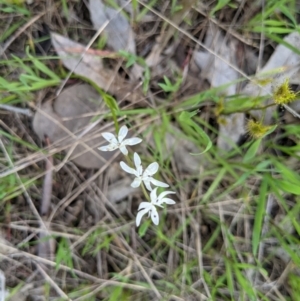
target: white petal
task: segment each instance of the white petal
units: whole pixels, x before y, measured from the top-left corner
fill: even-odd
[[[154,162],[150,164],[145,170],[143,175],[147,176],[148,175],[154,175],[158,170],[159,166],[157,162]]]
[[[169,198],[165,198],[166,195],[171,194],[176,194],[176,192],[170,191],[165,191],[163,192],[158,196],[157,201],[155,205],[161,206],[161,205],[165,203],[168,204],[174,204],[177,203],[173,200]]]
[[[140,165],[137,170],[137,174],[140,176],[141,176],[143,172],[143,168],[142,165]]]
[[[98,148],[99,150],[104,151],[110,151],[110,150],[109,146],[111,145],[105,145],[107,146],[102,146]]]
[[[136,177],[132,183],[131,182],[131,187],[135,188],[139,187],[141,183],[141,179]]]
[[[128,129],[126,125],[123,125],[120,129],[118,135],[118,140],[120,144],[126,136],[128,132]]]
[[[138,154],[135,152],[134,155],[134,162],[137,172],[139,172],[141,168],[141,160]]]
[[[169,185],[163,182],[157,180],[151,177],[149,177],[149,181],[154,185],[160,187],[169,187]]]
[[[157,199],[157,186],[155,189],[151,191],[150,196],[151,202],[152,204],[156,203]]]
[[[154,224],[157,225],[159,224],[159,216],[157,211],[155,207],[154,207],[151,212],[151,218]]]
[[[102,151],[113,151],[117,149],[118,147],[117,145],[110,143],[112,144],[106,145],[108,146],[99,147],[98,149]]]
[[[148,211],[148,209],[144,209],[140,210],[137,214],[136,221],[136,223],[137,228],[140,224],[141,220],[144,214],[145,215]]]
[[[118,142],[116,138],[113,134],[107,132],[103,132],[105,133],[102,133],[103,138],[109,142],[111,143],[118,144]]]
[[[128,155],[128,151],[126,147],[124,146],[120,146],[120,148],[119,148],[122,153],[126,156]]]
[[[151,208],[154,207],[150,202],[143,202],[141,203],[140,204],[138,208],[138,210],[144,209],[147,208],[149,210],[153,209]]]
[[[141,138],[134,137],[132,138],[126,139],[121,143],[124,145],[135,145],[143,141],[142,140]]]
[[[159,201],[167,195],[170,194],[176,194],[176,192],[170,191],[166,191],[162,192],[158,197],[157,200]]]
[[[144,184],[146,188],[150,191],[152,191],[152,187],[151,187],[149,178],[145,179],[143,179]]]
[[[128,166],[125,162],[121,161],[120,164],[121,167],[125,172],[136,175],[137,174],[136,170]]]
[[[165,203],[170,205],[175,204],[177,203],[173,200],[169,198],[162,198],[161,200],[157,201],[157,205],[159,206]]]

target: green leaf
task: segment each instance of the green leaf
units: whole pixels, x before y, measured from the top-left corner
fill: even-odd
[[[64,262],[67,266],[73,270],[73,263],[72,256],[72,252],[70,248],[68,240],[65,238],[61,238],[61,239],[58,245],[58,249],[56,255],[56,271],[59,270],[59,267],[62,262]],[[73,276],[75,276],[75,274],[76,273],[72,272]]]
[[[44,64],[36,58],[31,55],[30,54],[28,49],[27,47],[26,52],[28,56],[31,60],[35,67],[45,74],[49,76],[51,79],[56,80],[60,80],[59,76],[58,76],[53,72]]]
[[[300,176],[294,171],[289,168],[285,165],[278,161],[277,157],[276,159],[272,160],[272,164],[276,167],[276,172],[280,174],[281,175],[283,179],[289,179],[291,182],[296,183],[300,182]]]
[[[267,191],[268,187],[267,180],[264,179],[261,184],[257,207],[256,209],[254,223],[252,237],[252,251],[254,256],[258,255],[257,254],[258,249],[261,237],[262,226],[263,224],[263,219],[265,215],[265,209],[267,197]]]
[[[287,4],[282,4],[279,8],[284,15],[291,20],[293,24],[296,28],[297,25],[297,22],[294,16],[291,12],[289,8],[285,5]]]
[[[169,79],[165,76],[164,75],[164,79],[165,83],[158,83],[158,86],[162,88],[164,92],[174,92],[174,88],[172,84]]]
[[[226,168],[222,168],[219,173],[215,178],[213,182],[210,186],[208,190],[207,190],[205,194],[202,198],[201,203],[205,203],[209,198],[216,190],[223,178],[226,173]]]
[[[29,74],[34,75],[32,76],[36,76],[34,70],[30,67],[25,64],[22,59],[16,56],[12,55],[13,59],[19,64],[17,65],[21,65],[18,67],[20,67],[24,70]]]
[[[144,77],[143,80],[143,92],[146,96],[147,91],[148,93],[150,80],[151,79],[150,68],[147,66],[146,65],[143,76]]]
[[[232,264],[228,259],[224,258],[226,274],[227,285],[230,295],[233,296],[234,292],[234,281],[233,277]]]
[[[0,42],[1,42],[5,41],[8,37],[12,36],[14,32],[22,26],[24,22],[24,19],[18,22],[15,22],[8,27],[5,31],[0,37]]]
[[[210,14],[210,16],[213,16],[215,13],[216,12],[220,10],[230,2],[230,0],[218,0],[218,3],[217,4],[213,9]]]
[[[120,287],[113,287],[113,290],[111,294],[110,293],[109,301],[117,301],[121,299],[122,300],[123,300],[122,295],[123,288],[119,286]]]
[[[262,139],[257,139],[259,140],[254,141],[247,151],[243,159],[244,164],[245,162],[249,162],[250,160],[254,158],[258,150],[261,143]]]
[[[273,40],[279,44],[281,44],[285,46],[291,50],[295,53],[299,55],[300,55],[300,50],[298,48],[291,44],[287,42],[278,36],[270,33],[266,33],[267,37]]]
[[[271,128],[261,137],[263,138],[272,133],[273,131],[274,133],[274,131],[277,127],[277,125],[275,125],[271,126]]]
[[[115,111],[115,112],[119,111],[119,108],[117,103],[113,96],[110,95],[103,91],[102,90],[101,95],[105,103],[109,108],[111,111]]]
[[[276,181],[277,186],[282,190],[286,192],[291,193],[296,195],[300,195],[300,188],[299,183],[297,184],[292,183],[288,181],[283,180],[280,180]]]
[[[147,220],[141,224],[138,231],[139,236],[142,237],[145,235],[149,227],[151,222],[150,220]]]
[[[291,291],[292,299],[290,300],[299,301],[300,301],[300,279],[299,275],[295,274],[291,272],[290,272],[288,276],[288,281],[289,285],[291,288],[290,293]]]
[[[238,283],[243,289],[243,291],[245,291],[249,297],[251,299],[246,299],[249,300],[257,300],[255,292],[255,288],[250,284],[248,279],[244,277],[243,273],[237,268],[234,266],[235,277],[236,277]]]
[[[191,118],[197,114],[197,111],[193,112],[182,112],[179,117],[179,121],[190,127],[196,131],[199,136],[204,142],[207,145],[204,151],[200,153],[196,154],[194,154],[190,153],[193,155],[199,155],[203,154],[209,150],[212,146],[212,142],[209,137],[201,127],[191,119]]]

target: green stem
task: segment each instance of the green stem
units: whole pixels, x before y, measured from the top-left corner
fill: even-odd
[[[119,125],[116,114],[115,110],[110,108],[111,109],[112,117],[114,122],[116,133],[120,132],[119,131]]]

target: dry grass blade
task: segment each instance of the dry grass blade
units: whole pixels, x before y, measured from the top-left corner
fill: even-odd
[[[45,224],[47,224],[47,216],[48,216],[51,203],[52,191],[52,187],[53,157],[49,156],[46,160],[46,173],[44,178],[43,191],[41,201],[40,213]],[[50,259],[54,258],[55,244],[55,240],[51,238],[46,239],[48,233],[40,232],[39,235],[40,239],[38,247],[38,255],[45,258],[50,258]],[[46,138],[46,143],[48,147],[50,144],[49,138]],[[50,230],[50,225],[48,225],[48,226]]]
[[[71,300],[63,291],[52,279],[46,272],[43,268],[39,263],[35,262],[35,264],[43,277],[44,277],[46,281],[50,283],[51,285],[62,298],[64,298],[64,300]]]
[[[38,20],[44,15],[45,15],[46,11],[43,12],[35,16],[29,21],[24,25],[17,30],[5,43],[1,48],[0,46],[0,57],[3,55],[8,48],[24,31]]]

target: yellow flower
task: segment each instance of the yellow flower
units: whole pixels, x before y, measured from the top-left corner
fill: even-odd
[[[273,126],[268,126],[264,125],[260,122],[255,121],[253,120],[249,120],[246,126],[250,136],[256,139],[262,138],[272,127]]]
[[[290,88],[289,85],[289,81],[290,80],[286,79],[283,84],[276,88],[273,94],[274,102],[277,104],[286,104],[291,102],[295,100],[297,96],[297,93],[293,92]]]

